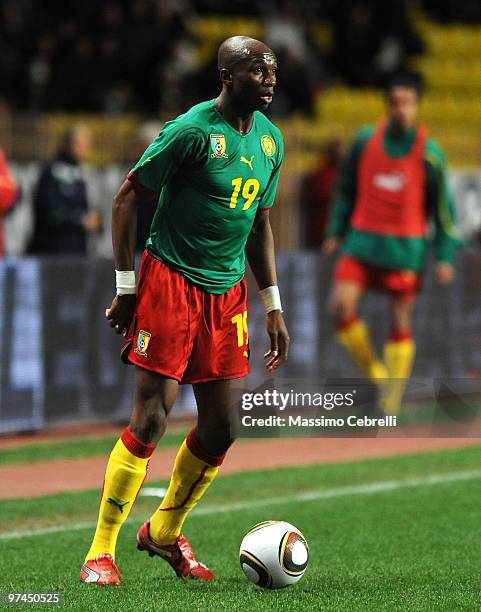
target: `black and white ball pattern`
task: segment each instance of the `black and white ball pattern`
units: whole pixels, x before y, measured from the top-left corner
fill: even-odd
[[[249,580],[258,586],[269,589],[275,589],[287,587],[297,582],[304,574],[308,564],[309,552],[307,543],[303,535],[296,527],[284,521],[266,521],[253,527],[245,536],[240,546],[240,562],[242,569]]]

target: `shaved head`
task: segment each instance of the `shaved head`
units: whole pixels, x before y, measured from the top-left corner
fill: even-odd
[[[260,59],[268,63],[272,63],[276,61],[276,57],[273,51],[261,41],[245,36],[235,36],[227,39],[220,45],[218,53],[218,70],[226,69],[230,70],[237,63],[248,60]]]
[[[272,101],[276,82],[277,60],[275,54],[265,43],[247,36],[235,36],[227,39],[220,45],[218,53],[218,67],[223,89],[216,102],[218,110],[232,115],[233,124],[237,125],[239,117],[245,117],[251,113],[250,122],[252,119],[252,113],[257,110],[266,110]]]

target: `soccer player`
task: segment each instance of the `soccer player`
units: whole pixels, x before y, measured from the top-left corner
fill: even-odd
[[[342,254],[335,269],[332,301],[338,338],[367,377],[380,384],[382,391],[380,407],[384,412],[395,413],[399,411],[406,380],[410,376],[415,353],[415,344],[412,337],[411,320],[414,299],[420,287],[420,276],[425,260],[429,220],[434,220],[434,249],[437,262],[435,270],[438,283],[447,284],[453,279],[453,260],[457,244],[453,202],[447,186],[445,158],[439,145],[428,136],[426,128],[416,124],[420,94],[418,82],[407,75],[392,80],[386,92],[387,118],[375,126],[362,128],[347,152],[339,175],[332,205],[327,239],[323,247],[325,254],[334,254],[342,243]],[[385,291],[390,295],[392,322],[391,334],[384,348],[384,360],[379,359],[372,347],[367,327],[358,317],[358,304],[365,290],[370,288]]]
[[[186,516],[193,509],[216,476],[232,440],[230,417],[232,380],[247,375],[249,356],[246,307],[245,254],[253,271],[265,305],[270,348],[265,357],[268,372],[277,369],[287,358],[289,337],[283,318],[276,276],[273,239],[268,212],[273,203],[283,156],[283,142],[280,132],[262,113],[272,101],[276,79],[276,56],[264,43],[247,37],[231,37],[222,43],[217,54],[222,90],[217,99],[203,102],[166,124],[127,177],[114,199],[112,226],[116,271],[117,294],[106,314],[112,328],[127,337],[122,358],[136,366],[133,410],[130,423],[113,449],[106,470],[96,531],[80,574],[81,580],[101,584],[121,584],[121,577],[114,560],[117,535],[127,517],[145,477],[149,459],[166,427],[166,419],[174,403],[179,383],[192,383],[198,410],[198,422],[178,451],[168,490],[160,506],[137,533],[137,548],[167,560],[178,576],[209,580],[215,578],[209,569],[197,561],[181,530]],[[134,258],[136,231],[136,204],[146,193],[160,192],[159,202],[141,265],[138,283],[135,287]]]

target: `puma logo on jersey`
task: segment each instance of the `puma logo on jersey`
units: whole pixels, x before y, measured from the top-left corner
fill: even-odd
[[[377,188],[392,192],[399,192],[405,187],[406,183],[406,179],[405,175],[401,172],[394,172],[390,174],[384,174],[380,173],[375,175],[373,178],[373,183]]]
[[[249,165],[250,169],[253,170],[252,163],[253,163],[254,155],[252,155],[249,161],[245,156],[241,156],[240,158],[240,161]]]

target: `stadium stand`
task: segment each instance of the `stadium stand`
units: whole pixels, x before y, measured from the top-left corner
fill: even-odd
[[[46,159],[51,155],[59,134],[72,119],[71,113],[76,112],[75,120],[88,118],[94,133],[95,147],[92,163],[104,164],[128,159],[126,148],[141,115],[168,117],[180,109],[173,106],[172,97],[158,97],[166,76],[165,67],[176,53],[181,59],[174,62],[176,69],[183,63],[179,83],[168,81],[170,88],[178,95],[175,102],[187,107],[192,101],[194,87],[197,99],[214,95],[217,86],[214,62],[215,49],[222,38],[239,32],[258,37],[288,31],[287,45],[294,50],[299,32],[306,36],[306,48],[296,54],[309,52],[308,63],[315,57],[317,64],[305,76],[310,79],[306,95],[314,97],[292,113],[292,104],[280,104],[275,115],[288,140],[294,142],[287,162],[303,173],[315,166],[317,152],[328,137],[347,139],[360,124],[371,122],[383,111],[377,89],[363,87],[356,89],[343,84],[343,75],[329,72],[331,65],[342,65],[342,61],[329,62],[335,43],[336,19],[329,20],[329,12],[307,12],[301,20],[298,12],[290,19],[296,26],[285,30],[285,24],[273,23],[273,14],[246,16],[196,13],[193,6],[187,18],[175,10],[155,11],[154,3],[143,2],[133,10],[120,1],[107,3],[98,16],[94,27],[87,28],[92,12],[78,5],[76,15],[56,14],[49,10],[35,23],[19,11],[19,6],[29,7],[30,2],[5,2],[2,7],[0,25],[3,52],[0,56],[0,76],[4,85],[0,98],[0,140],[11,159]],[[481,28],[479,24],[441,23],[434,21],[414,3],[408,5],[411,26],[422,41],[424,53],[408,55],[404,66],[421,74],[426,86],[422,117],[429,125],[433,136],[442,142],[452,167],[476,167],[481,156],[481,143],[476,130],[481,124],[481,66],[477,60],[481,51]],[[139,82],[134,63],[141,63],[155,49],[154,57],[144,66],[158,78],[158,86],[148,91]],[[87,71],[92,87],[70,87],[68,79],[62,88],[54,86],[57,78],[67,70],[66,65],[75,67],[73,81],[85,81]],[[130,56],[141,31],[149,33],[154,29],[163,40],[162,44],[150,37]],[[289,84],[283,83],[281,65],[278,92],[280,101]],[[109,53],[113,62],[122,58],[122,69],[109,70]],[[215,10],[215,3],[198,3],[201,10]],[[104,40],[117,41],[122,48],[110,48]],[[66,92],[63,98],[50,97],[49,91]],[[87,90],[97,91],[95,100],[88,98]],[[47,35],[48,14],[54,24]],[[311,107],[313,116],[305,117],[305,111]],[[63,45],[70,49],[67,55],[62,54]],[[99,65],[91,72],[91,61]],[[147,26],[149,17],[154,20]]]
[[[342,74],[333,74],[331,58],[334,45],[336,22],[328,3],[323,12],[316,3],[303,3],[303,14],[284,3],[282,9],[261,13],[257,5],[242,16],[243,3],[235,3],[229,13],[221,12],[217,2],[186,3],[160,11],[159,4],[145,1],[135,8],[119,0],[108,2],[93,21],[93,8],[77,4],[72,15],[61,11],[57,14],[50,5],[37,21],[26,10],[31,2],[4,2],[0,14],[0,38],[4,52],[0,54],[0,75],[5,85],[0,96],[0,141],[8,158],[19,164],[43,163],[52,156],[60,135],[71,122],[88,124],[93,134],[93,149],[90,161],[96,173],[113,165],[124,170],[131,162],[131,143],[139,124],[148,117],[158,124],[199,99],[215,95],[218,89],[214,49],[224,37],[240,32],[259,37],[270,33],[275,41],[283,34],[287,45],[298,63],[310,66],[302,81],[310,81],[303,94],[307,99],[296,109],[289,103],[296,91],[296,81],[285,85],[281,66],[276,98],[285,102],[278,105],[275,120],[283,132],[288,153],[284,164],[281,195],[282,212],[274,222],[277,242],[285,249],[299,248],[300,244],[299,202],[302,177],[315,170],[326,141],[334,138],[346,142],[361,125],[375,121],[384,111],[378,87],[348,87]],[[416,3],[401,3],[407,8],[411,30],[422,40],[423,53],[406,54],[404,67],[422,75],[426,87],[421,117],[445,151],[451,168],[472,170],[478,167],[481,156],[481,140],[478,136],[481,123],[481,68],[477,60],[481,50],[481,25],[477,23],[455,23],[436,20]],[[98,53],[98,66],[90,75],[94,89],[99,78],[104,80],[97,100],[109,100],[107,106],[91,104],[80,97],[75,104],[42,96],[50,90],[49,79],[65,69],[60,51],[67,39],[75,43],[68,53],[78,52],[78,37],[86,35],[90,43],[83,45]],[[158,87],[147,92],[139,84],[139,75],[135,68],[152,49],[157,49],[145,69],[158,77]],[[179,79],[168,78],[169,97],[155,98],[165,81],[165,66],[174,58],[174,69],[182,68]],[[121,53],[126,65],[111,71],[104,53]],[[135,48],[143,27],[145,33],[154,29],[162,43],[150,38]],[[81,79],[85,65],[67,54],[74,73]],[[104,49],[106,39],[120,41],[117,49]],[[45,80],[44,89],[38,89],[40,76]],[[18,206],[15,215],[23,215],[23,206]],[[59,34],[49,39],[47,32]],[[17,245],[14,254],[22,253]],[[10,78],[17,70],[17,79]],[[144,94],[150,101],[143,103]]]

